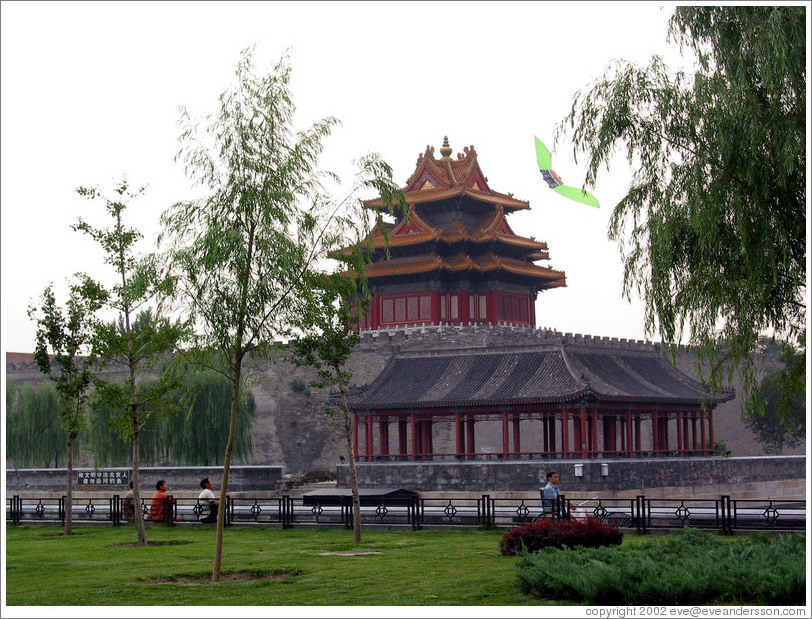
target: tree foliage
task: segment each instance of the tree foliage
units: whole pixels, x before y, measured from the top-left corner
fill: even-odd
[[[156,365],[174,351],[185,334],[185,327],[155,312],[148,304],[155,300],[161,289],[158,264],[154,255],[136,253],[135,246],[142,236],[139,231],[124,224],[124,214],[131,200],[143,194],[143,188],[131,192],[128,181],[122,180],[114,189],[114,197],[108,197],[97,188],[78,188],[79,194],[93,200],[101,199],[114,224],[109,228],[95,228],[80,218],[73,228],[88,235],[99,244],[105,255],[105,262],[113,267],[117,282],[109,288],[85,275],[81,275],[86,298],[93,299],[105,310],[114,312],[118,317],[108,321],[97,319],[93,327],[92,347],[102,364],[123,367],[126,375],[123,381],[112,380],[97,372],[95,379],[94,405],[117,412],[111,421],[121,438],[131,443],[134,498],[135,504],[140,504],[139,482],[140,434],[145,424],[156,414],[172,412],[173,401],[166,394],[177,385],[177,376],[170,372],[153,373]],[[147,545],[143,519],[136,518],[139,545]]]
[[[669,36],[697,57],[694,73],[673,72],[656,56],[646,68],[619,61],[586,90],[575,95],[572,109],[559,126],[558,133],[572,135],[575,152],[587,153],[587,185],[594,185],[601,166],[608,167],[617,149],[623,148],[634,172],[631,185],[614,210],[610,221],[609,238],[619,242],[625,266],[624,294],[640,291],[646,302],[646,328],[650,334],[658,331],[664,343],[677,343],[686,335],[710,364],[709,380],[715,389],[735,369],[742,377],[745,401],[753,411],[760,409],[759,399],[751,397],[757,386],[753,358],[760,334],[770,331],[805,355],[806,215],[806,56],[805,6],[693,6],[677,8],[669,24]],[[803,384],[803,373],[794,373],[785,384],[796,392]]]
[[[315,368],[318,378],[310,383],[312,387],[332,389],[336,397],[325,406],[325,412],[340,430],[345,441],[348,459],[353,500],[353,542],[358,545],[361,541],[361,527],[360,496],[356,468],[356,455],[353,443],[353,420],[347,397],[352,374],[346,369],[346,363],[359,339],[358,288],[356,279],[344,277],[340,272],[329,275],[310,274],[310,282],[307,288],[308,301],[305,310],[297,324],[301,334],[290,342],[289,357],[294,364]]]
[[[59,399],[53,381],[48,381],[38,386],[27,382],[19,387],[12,381],[7,381],[6,386],[6,453],[7,461],[13,464],[15,468],[34,467],[58,467],[65,465],[66,447],[65,434],[61,426]]]
[[[356,223],[342,208],[351,201],[334,201],[325,190],[325,182],[336,176],[319,170],[317,164],[326,138],[338,121],[329,116],[304,131],[293,130],[294,107],[290,90],[291,71],[287,57],[283,57],[267,75],[256,75],[251,50],[244,51],[237,65],[235,85],[220,96],[220,111],[207,117],[203,133],[184,109],[181,120],[181,153],[188,175],[206,189],[207,195],[198,200],[177,203],[163,215],[164,237],[169,244],[168,259],[175,277],[175,298],[185,307],[200,332],[196,345],[185,356],[224,374],[233,385],[228,440],[224,456],[221,495],[227,495],[229,471],[240,403],[250,362],[267,358],[275,340],[286,335],[301,310],[304,297],[300,292],[306,271],[324,255],[325,247],[333,247],[342,226]],[[360,160],[361,185],[376,184],[393,189],[389,167],[373,155]],[[219,581],[225,512],[219,511],[212,580]]]
[[[93,313],[101,306],[96,294],[87,294],[86,285],[71,285],[69,298],[64,308],[58,306],[52,285],[46,287],[40,300],[41,306],[32,305],[29,309],[29,316],[36,320],[37,326],[34,356],[40,371],[45,374],[53,381],[58,395],[61,426],[67,436],[67,466],[66,493],[67,507],[64,528],[65,535],[72,534],[72,500],[74,445],[77,438],[87,424],[86,412],[93,371],[94,357],[82,355],[89,351],[92,334]]]
[[[785,383],[798,371],[804,372],[805,359],[791,347],[784,345],[779,355],[783,368],[770,373],[761,381],[756,396],[761,400],[764,412],[760,415],[750,415],[744,420],[747,427],[752,430],[758,441],[764,445],[766,453],[781,453],[784,447],[794,447],[802,443],[805,438],[806,418],[806,405],[805,388],[800,391]]]
[[[141,431],[139,445],[140,452],[139,461],[143,466],[155,466],[170,463],[179,466],[209,466],[217,464],[225,447],[228,434],[228,417],[222,414],[230,408],[231,395],[230,384],[222,375],[208,371],[200,371],[192,367],[182,371],[183,384],[168,394],[173,400],[172,410],[178,410],[178,414],[157,416]],[[88,437],[96,466],[125,466],[131,461],[131,448],[119,439],[119,434],[114,428],[120,416],[119,412],[102,405],[91,409]],[[252,455],[251,430],[256,408],[252,394],[248,393],[241,404],[234,450],[234,456],[244,462]],[[154,381],[146,380],[138,388],[152,388]],[[149,413],[149,402],[142,406]]]

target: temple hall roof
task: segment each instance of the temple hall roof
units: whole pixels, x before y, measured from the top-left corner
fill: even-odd
[[[374,410],[411,408],[541,404],[574,401],[589,397],[605,402],[700,406],[704,399],[708,405],[732,399],[734,393],[729,389],[712,399],[707,388],[675,368],[655,350],[644,350],[570,345],[562,342],[533,349],[493,351],[477,350],[407,353],[395,354],[377,379],[349,399],[352,410]]]

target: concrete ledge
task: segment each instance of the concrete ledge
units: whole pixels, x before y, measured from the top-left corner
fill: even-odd
[[[185,492],[196,495],[200,492],[199,481],[205,477],[211,477],[217,493],[222,479],[223,466],[209,467],[138,467],[143,492],[151,496],[158,480],[165,479],[169,487],[169,493],[178,496]],[[65,491],[67,468],[56,468],[52,469],[6,469],[6,496],[12,496],[20,493],[49,491],[58,492],[60,497]],[[111,467],[102,469],[74,468],[74,492],[111,495],[127,493],[132,472],[131,468],[121,467]],[[278,480],[283,478],[283,466],[230,466],[229,493],[257,491],[267,492],[274,491]],[[104,484],[88,486],[76,484],[77,473],[94,472],[98,470],[121,472],[125,473],[126,484]]]
[[[698,497],[747,492],[754,498],[805,498],[806,456],[763,456],[759,457],[726,457],[596,460],[417,462],[357,463],[359,485],[364,488],[399,487],[422,492],[458,492],[467,495],[474,493],[503,495],[508,492],[537,493],[547,471],[553,469],[559,472],[561,489],[567,496],[591,494],[622,498],[641,495],[654,497],[661,493],[670,496],[685,496],[686,491]],[[338,487],[349,487],[349,473],[347,464],[337,467]]]

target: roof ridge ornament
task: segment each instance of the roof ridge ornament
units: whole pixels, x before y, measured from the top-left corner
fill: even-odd
[[[452,152],[452,149],[449,144],[448,140],[448,136],[444,136],[443,143],[440,152],[442,155],[442,160],[446,160],[450,159],[450,156]]]

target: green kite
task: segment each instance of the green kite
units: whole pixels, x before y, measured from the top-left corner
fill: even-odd
[[[540,172],[550,188],[562,195],[573,200],[583,203],[590,206],[599,207],[597,199],[590,193],[584,190],[570,186],[564,185],[557,173],[552,170],[552,154],[538,138],[534,136],[537,159]]]

